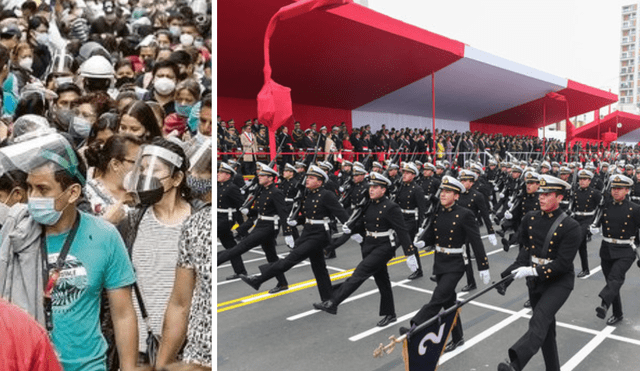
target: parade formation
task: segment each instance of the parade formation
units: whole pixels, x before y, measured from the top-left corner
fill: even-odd
[[[242,209],[235,196],[232,165],[223,162],[219,165],[218,219],[227,223],[219,235],[224,249],[218,251],[219,272],[230,259],[234,273],[221,283],[240,294],[248,294],[241,281],[256,290],[271,277],[278,277],[278,283],[269,293],[285,293],[293,287],[284,277],[285,273],[308,258],[320,295],[320,301],[312,299],[307,303],[311,313],[321,311],[336,315],[339,306],[359,291],[362,284],[372,276],[380,295],[377,328],[384,329],[397,324],[396,332],[409,339],[421,330],[421,324],[444,315],[444,311],[459,305],[460,295],[477,293],[478,288],[489,288],[481,297],[501,297],[514,290],[525,295],[518,304],[531,312],[528,327],[515,343],[497,351],[492,368],[502,371],[523,369],[540,350],[545,370],[560,370],[566,359],[561,358],[563,344],[555,340],[563,330],[557,326],[556,315],[570,309],[565,306],[575,287],[589,281],[576,282],[576,278],[587,279],[601,269],[606,283],[591,303],[591,318],[601,319],[609,326],[624,326],[621,293],[626,276],[635,261],[640,223],[640,206],[633,201],[637,194],[636,159],[632,156],[617,156],[610,165],[596,156],[561,163],[539,155],[506,153],[506,159],[490,151],[449,162],[443,157],[434,162],[429,153],[391,155],[385,160],[375,161],[369,156],[352,161],[332,156],[317,160],[317,150],[325,131],[310,133],[307,139],[315,147],[293,165],[283,161],[277,166],[258,163],[255,175],[260,181],[242,196],[253,201]],[[403,268],[393,266],[399,259],[405,260],[411,274],[398,285],[405,287],[409,282],[417,287],[429,287],[430,295],[420,294],[422,304],[409,316],[401,316],[397,308],[401,296],[395,295],[390,275],[402,274]],[[344,250],[360,245],[362,259],[344,281],[331,282],[326,262],[341,261]],[[467,310],[460,307],[444,338],[450,340],[441,347],[443,356],[466,347],[460,314]],[[269,263],[259,266],[259,274],[245,270],[240,256],[260,244]],[[275,253],[275,242],[280,230],[288,251],[278,257]],[[600,266],[596,270],[589,264],[588,253],[599,249]],[[511,263],[500,260],[500,271],[491,268],[498,254],[509,254]],[[372,311],[363,309],[360,314],[363,318],[376,317]],[[325,329],[331,329],[331,318],[325,317]],[[234,233],[237,244],[229,242],[228,233]],[[472,264],[477,265],[479,282],[474,275]],[[466,274],[466,285],[460,288],[458,284]],[[502,244],[489,254],[489,247],[498,246],[501,239]],[[222,303],[217,312],[229,310]],[[497,285],[491,278],[503,278]]]

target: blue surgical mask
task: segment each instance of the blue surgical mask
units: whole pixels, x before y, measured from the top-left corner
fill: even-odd
[[[79,136],[83,138],[88,138],[89,135],[92,127],[92,123],[87,120],[83,117],[75,116],[72,122],[73,131]]]
[[[190,114],[192,109],[193,109],[193,105],[185,105],[177,103],[175,105],[175,110],[178,115],[184,117],[189,117]]]
[[[55,208],[55,198],[49,197],[29,197],[28,204],[28,209],[29,213],[34,220],[38,223],[44,225],[51,226],[56,224],[59,220],[62,214],[62,211],[57,211]]]

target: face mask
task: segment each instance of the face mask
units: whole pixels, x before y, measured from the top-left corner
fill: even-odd
[[[189,117],[190,114],[193,107],[193,105],[185,105],[177,103],[175,105],[175,110],[178,115],[182,117]]]
[[[129,4],[129,0],[118,0],[118,3],[123,6],[125,6]]]
[[[153,58],[146,58],[145,60],[144,58],[145,68],[146,72],[151,72],[153,69],[155,61]]]
[[[163,95],[168,95],[172,93],[175,89],[175,82],[172,80],[168,78],[163,77],[155,80],[154,85],[155,90],[160,94]]]
[[[179,26],[170,26],[169,30],[173,37],[179,37],[181,34],[181,27]]]
[[[166,43],[159,43],[158,45],[160,49],[166,49],[170,48],[170,44]]]
[[[160,179],[153,177],[150,182],[150,186],[145,190],[134,190],[129,192],[133,197],[136,203],[142,205],[146,206],[150,206],[155,204],[161,200],[165,192],[164,188],[160,180]],[[125,186],[130,183],[132,173],[130,172],[125,175],[123,183]],[[139,179],[137,184],[141,185],[145,183],[146,176],[140,175]]]
[[[58,86],[59,86],[65,83],[72,83],[73,81],[73,77],[69,76],[65,76],[67,77],[59,77],[55,79]]]
[[[56,224],[62,215],[62,211],[57,211],[55,208],[55,202],[56,198],[46,197],[30,197],[28,203],[28,210],[32,218],[38,223],[44,225],[51,226]]]
[[[206,179],[198,178],[188,175],[186,180],[188,185],[191,190],[192,194],[196,197],[201,197],[208,193],[212,191],[212,179]]]
[[[201,144],[208,140],[211,140],[211,137],[203,134],[198,130],[195,136],[195,139],[198,144]]]
[[[194,46],[198,48],[199,48],[203,47],[204,43],[204,40],[201,38],[199,38],[194,41]]]
[[[92,124],[92,123],[82,117],[76,116],[73,120],[71,124],[71,128],[72,126],[74,133],[83,138],[87,138],[88,137],[91,130]]]
[[[204,64],[200,65],[197,65],[195,71],[195,73],[201,76],[204,76]]]
[[[122,77],[124,78],[117,79],[116,82],[115,87],[118,88],[119,88],[125,84],[134,84],[135,82],[135,78],[131,77]]]
[[[23,68],[29,70],[31,70],[33,63],[33,58],[25,58],[19,61],[19,65]]]
[[[38,44],[42,45],[46,45],[48,41],[49,37],[48,38],[48,33],[44,33],[36,32],[35,35],[35,39]]]
[[[192,35],[188,34],[182,34],[180,37],[180,43],[184,46],[190,46],[192,45],[194,41],[194,37]]]

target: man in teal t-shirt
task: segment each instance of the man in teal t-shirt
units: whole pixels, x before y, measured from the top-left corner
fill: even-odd
[[[28,207],[30,217],[43,226],[46,236],[46,245],[49,263],[55,263],[69,234],[78,218],[80,223],[51,294],[53,325],[51,337],[65,371],[106,371],[106,342],[101,332],[99,317],[101,291],[106,288],[113,321],[116,343],[120,359],[120,371],[136,370],[138,351],[138,339],[137,322],[132,300],[131,286],[135,281],[135,275],[123,242],[115,227],[100,219],[77,210],[76,203],[81,195],[85,176],[84,165],[78,161],[76,152],[70,146],[67,140],[58,134],[52,134],[55,138],[50,141],[38,138],[38,144],[44,143],[33,155],[34,164],[27,169],[28,175],[29,198]],[[18,145],[29,146],[28,141]]]

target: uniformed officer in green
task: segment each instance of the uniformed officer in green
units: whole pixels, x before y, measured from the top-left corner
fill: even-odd
[[[448,308],[454,305],[456,300],[456,286],[465,273],[465,265],[469,260],[463,246],[466,240],[470,242],[475,254],[480,277],[485,285],[490,282],[490,276],[488,260],[483,245],[475,216],[471,211],[457,204],[460,193],[466,191],[465,187],[456,179],[450,176],[444,176],[441,184],[440,201],[441,205],[430,228],[424,233],[424,239],[413,244],[417,248],[422,248],[426,245],[435,246],[434,271],[437,284],[430,301],[422,307],[418,313],[410,321],[412,328],[421,324],[438,314],[440,310]],[[460,317],[452,331],[452,341],[446,346],[445,351],[451,351],[464,344],[461,318]],[[400,328],[401,334],[410,330],[404,328]]]
[[[369,277],[373,276],[380,293],[379,315],[384,316],[377,325],[383,327],[396,321],[396,316],[393,295],[387,267],[387,263],[393,258],[398,244],[411,253],[413,249],[405,225],[400,207],[386,197],[386,192],[391,185],[391,181],[379,173],[371,173],[370,178],[370,185],[368,191],[371,201],[360,219],[355,222],[352,231],[347,224],[342,226],[345,234],[350,234],[364,236],[361,246],[363,260],[359,263],[354,272],[334,293],[330,300],[314,304],[314,308],[336,315],[338,306],[362,285]]]
[[[640,225],[640,206],[626,199],[629,189],[634,184],[631,179],[623,175],[611,175],[611,191],[612,199],[605,202],[603,214],[599,224],[590,228],[593,235],[599,232],[598,226],[601,225],[603,238],[600,250],[600,254],[602,270],[606,280],[606,285],[600,292],[601,304],[596,309],[596,314],[598,318],[604,319],[610,306],[613,306],[613,314],[607,321],[607,325],[612,325],[622,320],[623,316],[620,289],[624,282],[626,273],[636,259],[636,254],[634,240],[637,236]]]
[[[549,175],[540,175],[539,199],[541,211],[532,211],[526,214],[520,226],[520,243],[525,247],[520,250],[515,262],[500,274],[504,278],[513,273],[516,279],[526,278],[530,301],[533,312],[527,332],[508,350],[509,360],[499,364],[498,371],[521,371],[538,351],[541,349],[547,371],[560,371],[560,364],[556,342],[555,315],[566,301],[574,287],[575,277],[573,262],[581,240],[582,234],[579,224],[560,209],[559,205],[563,198],[565,190],[571,187],[569,183]]]
[[[589,227],[594,221],[596,210],[600,203],[602,196],[597,190],[590,186],[593,175],[592,171],[582,170],[578,172],[579,182],[579,188],[574,195],[574,199],[572,205],[572,217],[580,224],[582,231],[582,240],[579,249],[579,255],[581,263],[581,270],[576,277],[581,278],[590,275],[588,262],[587,241],[587,235],[589,232]]]

